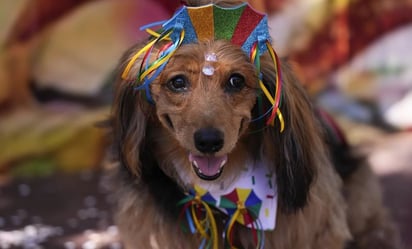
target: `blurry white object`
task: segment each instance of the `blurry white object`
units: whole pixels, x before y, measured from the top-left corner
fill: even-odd
[[[292,52],[290,51],[296,51],[305,47],[317,30],[323,27],[323,24],[331,13],[327,9],[327,0],[313,0],[309,1],[305,0],[296,0],[292,1],[288,1],[283,9],[275,14],[270,16],[268,20],[268,24],[270,28],[270,34],[273,39],[274,47],[279,55],[286,56]]]
[[[394,103],[393,105],[389,107],[387,111],[385,112],[384,117],[387,122],[400,128],[407,129],[411,129],[412,127],[412,91],[410,91],[406,96],[399,101]]]
[[[338,88],[349,96],[359,99],[370,101],[376,104],[386,122],[398,128],[403,128],[412,127],[412,60],[412,24],[389,33],[375,42],[358,55],[345,66],[337,71],[334,78]]]

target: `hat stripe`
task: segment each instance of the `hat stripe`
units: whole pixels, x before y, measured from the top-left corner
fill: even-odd
[[[231,40],[232,37],[238,22],[242,13],[246,7],[246,4],[236,8],[222,8],[214,4],[214,12],[215,34],[214,36],[215,40]]]
[[[201,8],[188,8],[188,13],[193,26],[196,32],[198,40],[200,41],[209,40],[213,38],[214,36],[214,26],[213,9],[213,5],[209,5]]]
[[[173,40],[178,40],[180,36],[181,30],[181,29],[185,29],[185,34],[184,39],[182,43],[185,44],[192,43],[198,39],[196,32],[192,24],[187,8],[180,8],[182,9],[178,10],[174,16],[163,24],[162,26],[164,30],[168,31],[169,30],[174,30],[170,37]]]
[[[198,40],[197,32],[196,32],[195,28],[192,24],[188,11],[188,9],[185,9],[185,11],[181,13],[181,19],[182,17],[184,21],[185,20],[184,28],[185,32],[185,36],[183,42],[184,44],[191,43],[194,41]]]
[[[270,41],[271,39],[267,31],[268,29],[267,21],[267,17],[265,15],[260,21],[257,25],[253,26],[253,30],[249,31],[247,39],[241,44],[243,50],[246,51],[251,51],[252,47],[255,42],[258,42],[259,50],[259,55],[263,54],[267,50],[266,41]]]
[[[260,22],[263,19],[264,15],[259,13],[258,13],[254,10],[248,5],[247,5],[243,12],[235,29],[231,42],[240,46],[242,46],[247,39],[255,28]]]

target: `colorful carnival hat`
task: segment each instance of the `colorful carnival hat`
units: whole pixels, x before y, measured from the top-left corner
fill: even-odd
[[[284,128],[284,123],[282,115],[279,109],[281,98],[281,73],[279,60],[273,48],[271,47],[269,31],[267,21],[267,15],[257,12],[248,3],[244,3],[227,9],[214,4],[210,4],[198,7],[192,7],[184,6],[177,11],[171,19],[165,21],[153,23],[141,28],[145,30],[153,37],[148,44],[141,49],[131,58],[121,77],[126,80],[133,65],[139,57],[143,57],[136,79],[139,85],[138,90],[144,89],[148,101],[154,103],[150,93],[150,85],[153,81],[161,72],[171,57],[181,45],[186,44],[209,40],[226,40],[241,47],[254,63],[259,74],[259,87],[270,102],[272,106],[260,118],[268,116],[266,123],[273,125],[276,115],[279,119],[282,132]],[[263,83],[260,68],[260,56],[266,52],[268,52],[272,59],[277,73],[275,90],[272,94]],[[159,52],[152,54],[153,47],[161,42],[166,42],[161,47]],[[161,26],[160,32],[155,32],[151,28],[157,26]]]

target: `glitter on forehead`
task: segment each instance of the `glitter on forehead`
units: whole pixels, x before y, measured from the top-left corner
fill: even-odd
[[[204,65],[204,67],[202,69],[202,73],[206,75],[207,76],[212,76],[214,74],[215,70],[215,69],[212,65],[208,64],[209,65]]]
[[[209,62],[217,62],[217,57],[215,53],[211,52],[205,54],[205,64],[202,69],[202,73],[208,76],[212,76],[214,74],[215,70],[214,66],[210,64],[212,63]]]
[[[215,53],[211,52],[213,53],[207,53],[205,56],[205,61],[211,62],[215,62],[217,61],[217,57]]]

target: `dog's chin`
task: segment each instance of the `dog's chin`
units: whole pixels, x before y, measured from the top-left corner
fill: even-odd
[[[227,155],[219,156],[201,156],[190,153],[189,156],[189,160],[195,173],[200,179],[208,181],[212,181],[218,179],[221,175],[223,171],[225,165],[227,161]]]

